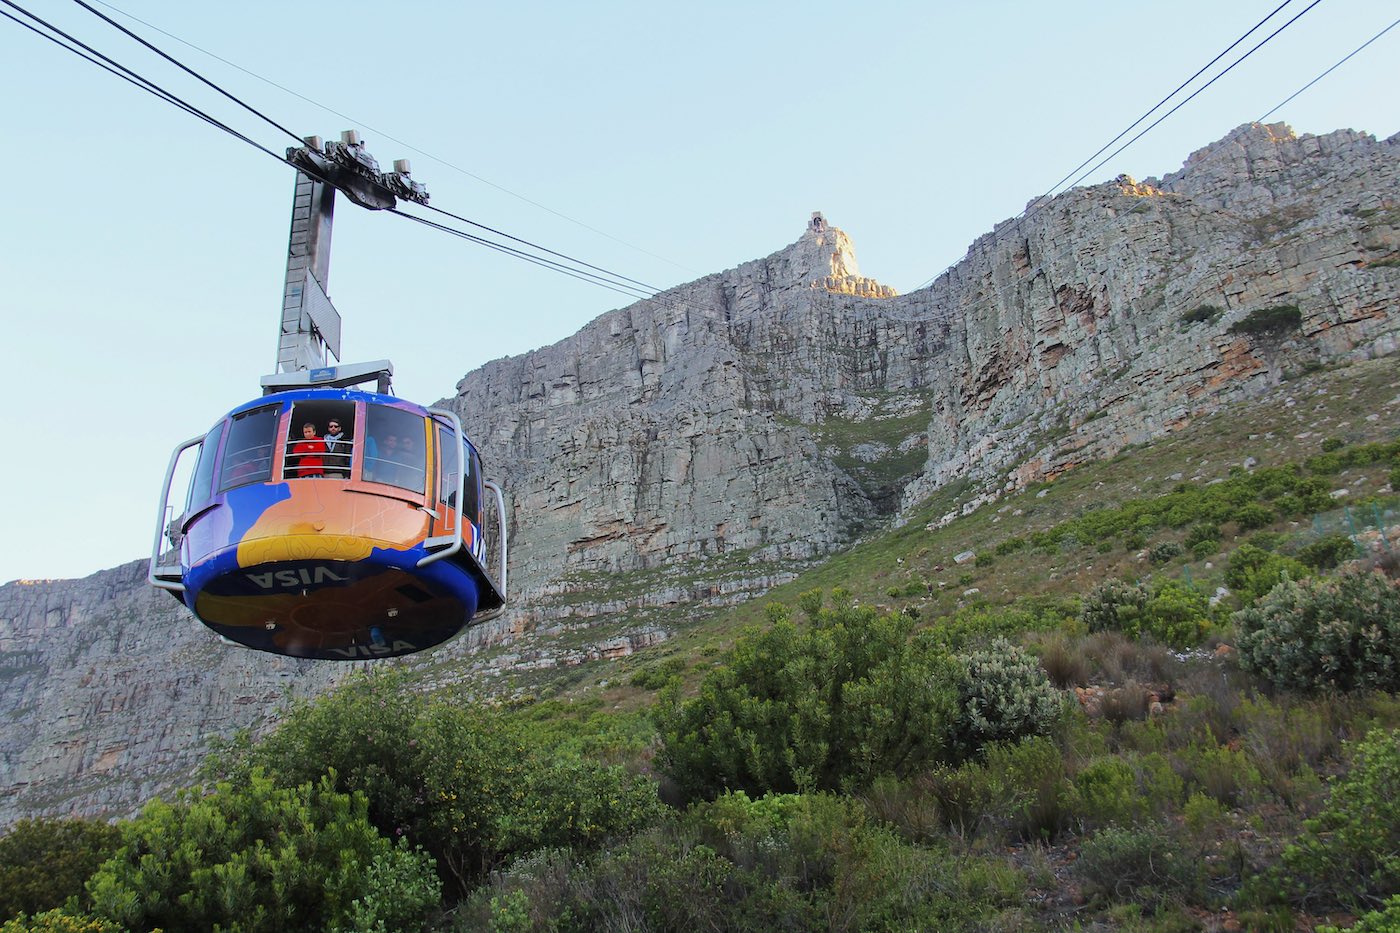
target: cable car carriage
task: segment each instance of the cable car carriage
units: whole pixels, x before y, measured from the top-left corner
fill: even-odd
[[[272,393],[231,410],[207,434],[180,444],[172,454],[164,483],[149,582],[169,591],[220,636],[251,648],[294,657],[341,660],[391,657],[430,648],[501,612],[505,604],[507,551],[502,490],[483,478],[479,457],[453,411],[423,407],[386,394],[349,388],[309,388]],[[171,521],[171,486],[183,453],[198,449],[182,512]]]

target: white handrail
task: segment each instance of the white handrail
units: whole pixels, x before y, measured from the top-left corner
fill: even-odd
[[[459,461],[458,476],[458,487],[455,503],[457,515],[454,525],[453,543],[449,547],[425,556],[418,561],[416,566],[421,567],[457,553],[462,549],[463,543],[462,525],[464,520],[463,505],[465,497],[465,469]],[[448,419],[453,429],[453,443],[460,462],[464,452],[463,438],[464,434],[459,417],[452,410],[428,408],[430,414],[442,416]],[[435,493],[439,486],[435,481],[433,489],[429,490],[425,481],[425,494]],[[439,452],[439,463],[443,460]],[[436,501],[430,497],[429,501]]]
[[[504,499],[501,487],[493,482],[484,480],[482,485],[494,493],[497,501],[500,566],[500,577],[499,586],[503,605],[507,600],[507,566],[508,548]]]
[[[179,445],[172,453],[165,476],[157,512],[157,525],[148,572],[148,582],[154,586],[175,592],[182,592],[186,589],[183,583],[170,581],[157,576],[162,540],[168,533],[166,518],[170,488],[180,455],[186,450],[204,441],[205,434],[186,441]]]

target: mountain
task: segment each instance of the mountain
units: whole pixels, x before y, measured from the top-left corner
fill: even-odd
[[[465,377],[449,400],[509,495],[513,611],[434,653],[407,661],[427,682],[484,694],[499,691],[501,672],[527,667],[554,670],[664,642],[687,613],[746,600],[906,515],[936,489],[962,479],[979,491],[968,507],[1165,434],[1233,402],[1260,396],[1292,374],[1395,352],[1400,329],[1400,136],[1381,141],[1351,130],[1301,138],[1277,124],[1245,126],[1192,155],[1175,174],[1071,190],[995,227],[929,287],[904,295],[861,275],[850,238],[818,214],[786,249],[604,315],[560,343],[483,366]],[[38,812],[126,812],[156,792],[185,780],[214,737],[267,722],[288,695],[314,695],[349,669],[223,648],[167,598],[144,587],[144,566],[132,564],[78,581],[19,582],[0,588],[0,696],[12,714],[0,742],[0,823]]]

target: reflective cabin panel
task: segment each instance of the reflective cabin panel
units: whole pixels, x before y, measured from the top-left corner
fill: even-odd
[[[220,421],[206,436],[200,446],[197,463],[190,485],[185,509],[187,513],[196,507],[209,501],[213,493],[213,482],[216,469],[218,449],[225,427],[225,422]]]
[[[271,405],[238,414],[233,417],[224,451],[219,491],[256,482],[264,482],[270,479],[280,405]]]
[[[391,485],[420,495],[424,493],[426,469],[423,416],[396,408],[371,404],[366,407],[366,435],[363,478],[367,481]]]

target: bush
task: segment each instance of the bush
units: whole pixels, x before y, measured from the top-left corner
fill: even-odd
[[[1258,503],[1250,503],[1240,507],[1234,514],[1234,519],[1241,531],[1248,531],[1263,528],[1274,522],[1276,518],[1275,512],[1268,507]]]
[[[920,779],[919,788],[937,804],[932,808],[949,828],[966,835],[992,834],[1020,839],[1052,837],[1067,824],[1074,793],[1066,772],[1063,756],[1056,744],[1046,737],[1032,737],[1016,743],[996,744],[985,749],[983,761],[968,761],[955,768],[940,768]]]
[[[1150,589],[1144,584],[1108,579],[1092,590],[1082,602],[1081,619],[1091,631],[1118,631],[1132,638],[1152,637],[1158,641],[1182,649],[1197,646],[1211,630],[1213,615],[1208,597],[1178,581],[1165,580]]]
[[[670,658],[658,664],[645,667],[635,673],[629,680],[629,684],[645,690],[657,690],[663,688],[682,674],[686,667],[686,661],[681,658]]]
[[[1174,834],[1161,829],[1108,827],[1083,842],[1075,871],[1083,883],[1085,893],[1092,898],[1137,903],[1150,908],[1158,908],[1175,899],[1194,899],[1202,893],[1205,878],[1202,862],[1188,852]]]
[[[96,914],[130,928],[206,929],[235,928],[244,931],[339,928],[400,929],[422,924],[429,909],[439,904],[441,888],[429,856],[380,836],[368,822],[366,798],[336,793],[331,775],[291,790],[277,788],[257,770],[241,788],[222,783],[208,796],[189,795],[173,806],[156,799],[123,830],[125,846],[96,872],[88,884]]]
[[[1298,551],[1298,559],[1303,563],[1315,569],[1324,570],[1333,569],[1343,562],[1358,556],[1358,547],[1349,536],[1342,534],[1332,534],[1323,537],[1305,546]]]
[[[1149,553],[1149,558],[1153,564],[1161,564],[1166,563],[1180,556],[1184,550],[1180,543],[1172,541],[1166,541],[1153,546]]]
[[[1343,457],[1336,453],[1325,453],[1305,459],[1304,466],[1308,471],[1319,476],[1333,475],[1339,472],[1345,465]]]
[[[1178,754],[1178,765],[1184,774],[1189,786],[1229,807],[1238,807],[1257,797],[1262,786],[1262,778],[1245,753],[1227,746],[1204,743],[1194,745]]]
[[[1126,632],[1131,629],[1136,630],[1140,618],[1150,598],[1150,593],[1144,584],[1116,579],[1107,579],[1093,588],[1082,600],[1080,618],[1090,632],[1109,631]]]
[[[1223,309],[1213,305],[1204,304],[1182,315],[1181,319],[1182,323],[1188,324],[1214,322],[1224,313]]]
[[[1248,542],[1237,548],[1229,557],[1224,575],[1225,584],[1247,605],[1268,593],[1284,579],[1300,580],[1309,575],[1309,570],[1304,564],[1292,558],[1265,550]]]
[[[1031,735],[1045,735],[1058,722],[1062,707],[1061,697],[1034,656],[998,637],[988,647],[961,658],[962,669],[957,688],[958,710],[953,723],[953,746],[964,756],[976,754],[989,743],[1012,740]]]
[[[1324,440],[1321,445],[1321,448],[1324,453],[1328,453],[1340,450],[1345,446],[1345,442],[1339,438],[1332,437]]]
[[[1347,929],[1352,933],[1394,933],[1400,929],[1400,895],[1394,895],[1384,902],[1380,909],[1365,914],[1358,918],[1357,922]],[[1342,928],[1331,926],[1321,926],[1317,928],[1318,933],[1342,933]]]
[[[70,897],[78,897],[80,906],[89,907],[84,886],[94,871],[118,849],[122,832],[116,827],[96,820],[74,819],[21,819],[0,840],[0,917],[10,917],[20,913],[36,914],[63,906]]]
[[[995,548],[995,553],[999,556],[1005,556],[1013,553],[1026,547],[1027,542],[1024,538],[1016,537],[1012,537],[999,542]]]
[[[400,673],[353,678],[330,694],[295,707],[274,732],[221,770],[234,782],[245,780],[249,770],[259,766],[281,786],[290,787],[317,780],[328,769],[333,770],[336,791],[365,794],[370,822],[386,837],[405,837],[428,850],[455,896],[464,894],[489,871],[545,844],[591,848],[613,833],[630,832],[652,820],[660,807],[652,781],[552,748],[531,725],[485,707],[425,699],[411,691]]]
[[[1329,798],[1318,818],[1305,822],[1305,832],[1282,853],[1286,886],[1298,901],[1316,900],[1328,906],[1339,905],[1351,911],[1382,908],[1387,897],[1400,889],[1400,733],[1377,729],[1354,746],[1350,770],[1333,781]]]
[[[1222,533],[1219,525],[1213,522],[1204,522],[1193,525],[1188,532],[1184,542],[1185,546],[1193,550],[1203,544],[1216,545],[1222,540]]]
[[[1040,655],[1040,664],[1053,684],[1061,689],[1086,685],[1090,674],[1090,668],[1088,660],[1080,650],[1074,649],[1063,635],[1048,638],[1041,646]]]
[[[1400,587],[1379,573],[1372,571],[1333,578],[1280,584],[1255,606],[1233,615],[1239,633],[1237,645],[1240,665],[1278,688],[1302,691],[1373,689],[1392,691],[1400,687]]]
[[[1301,327],[1302,317],[1299,307],[1295,305],[1284,305],[1252,310],[1243,318],[1231,324],[1227,329],[1228,333],[1259,335],[1278,335]]]
[[[0,924],[0,933],[122,933],[122,927],[100,918],[71,913],[64,909],[55,909],[32,916],[22,913],[5,922]]]
[[[656,761],[687,796],[711,798],[726,790],[761,793],[848,789],[864,786],[881,774],[908,775],[942,758],[956,707],[956,667],[942,651],[911,643],[912,620],[902,616],[848,607],[818,611],[816,621],[805,631],[784,619],[763,632],[749,632],[739,638],[723,665],[706,676],[694,698],[681,702],[675,692],[665,699],[656,714],[663,745]]]

